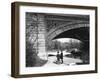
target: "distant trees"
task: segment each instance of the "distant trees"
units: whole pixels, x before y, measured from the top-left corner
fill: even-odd
[[[47,49],[48,51],[59,50],[64,50],[69,51],[74,48],[80,49],[81,47],[81,41],[80,41],[76,39],[69,39],[69,42],[65,42],[63,43],[56,40],[50,41],[48,41],[47,45]]]

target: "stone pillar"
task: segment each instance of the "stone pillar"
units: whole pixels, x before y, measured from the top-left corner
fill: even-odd
[[[38,56],[42,59],[48,60],[47,59],[46,46],[45,48],[46,44],[45,40],[46,42],[45,37],[46,31],[46,27],[44,19],[44,15],[40,14],[37,15],[38,19],[37,17],[38,23],[38,27],[37,25],[38,29]]]

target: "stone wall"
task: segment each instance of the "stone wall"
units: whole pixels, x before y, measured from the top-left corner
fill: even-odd
[[[45,46],[45,26],[44,19],[44,15],[37,14],[33,13],[26,13],[26,66],[39,66],[43,65],[46,61],[47,60],[47,56]]]

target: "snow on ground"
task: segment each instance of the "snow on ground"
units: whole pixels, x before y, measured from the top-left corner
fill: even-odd
[[[75,65],[75,63],[82,63],[82,60],[73,58],[68,58],[70,57],[63,56],[63,64],[57,64],[55,63],[57,60],[56,56],[51,56],[47,58],[49,59],[48,60],[47,63],[43,66],[47,66],[45,67],[50,66],[48,67],[53,66],[62,66]],[[50,52],[52,53],[48,53],[51,54],[56,55],[58,53],[56,52]],[[65,54],[69,54],[71,53],[63,52],[65,56]]]
[[[73,65],[76,63],[81,63],[83,61],[79,59],[70,58],[66,57],[63,57],[63,64],[59,64],[53,63],[57,61],[56,56],[51,56],[53,57],[48,57],[48,62],[43,66],[50,66],[48,67],[53,66],[59,66],[57,65],[62,66],[68,65],[66,66],[74,64]]]
[[[52,51],[54,52],[47,52],[47,54],[50,54],[57,55],[57,51]],[[71,53],[64,51],[63,50],[63,55],[71,54]],[[60,52],[59,51],[59,53],[60,53]]]

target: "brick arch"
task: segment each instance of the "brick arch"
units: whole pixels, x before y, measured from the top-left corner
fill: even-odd
[[[89,27],[89,23],[87,22],[76,22],[72,23],[67,24],[69,23],[67,23],[59,26],[55,28],[52,28],[48,33],[46,38],[48,39],[46,40],[51,40],[58,35],[66,31],[70,31],[69,30],[83,27]]]

